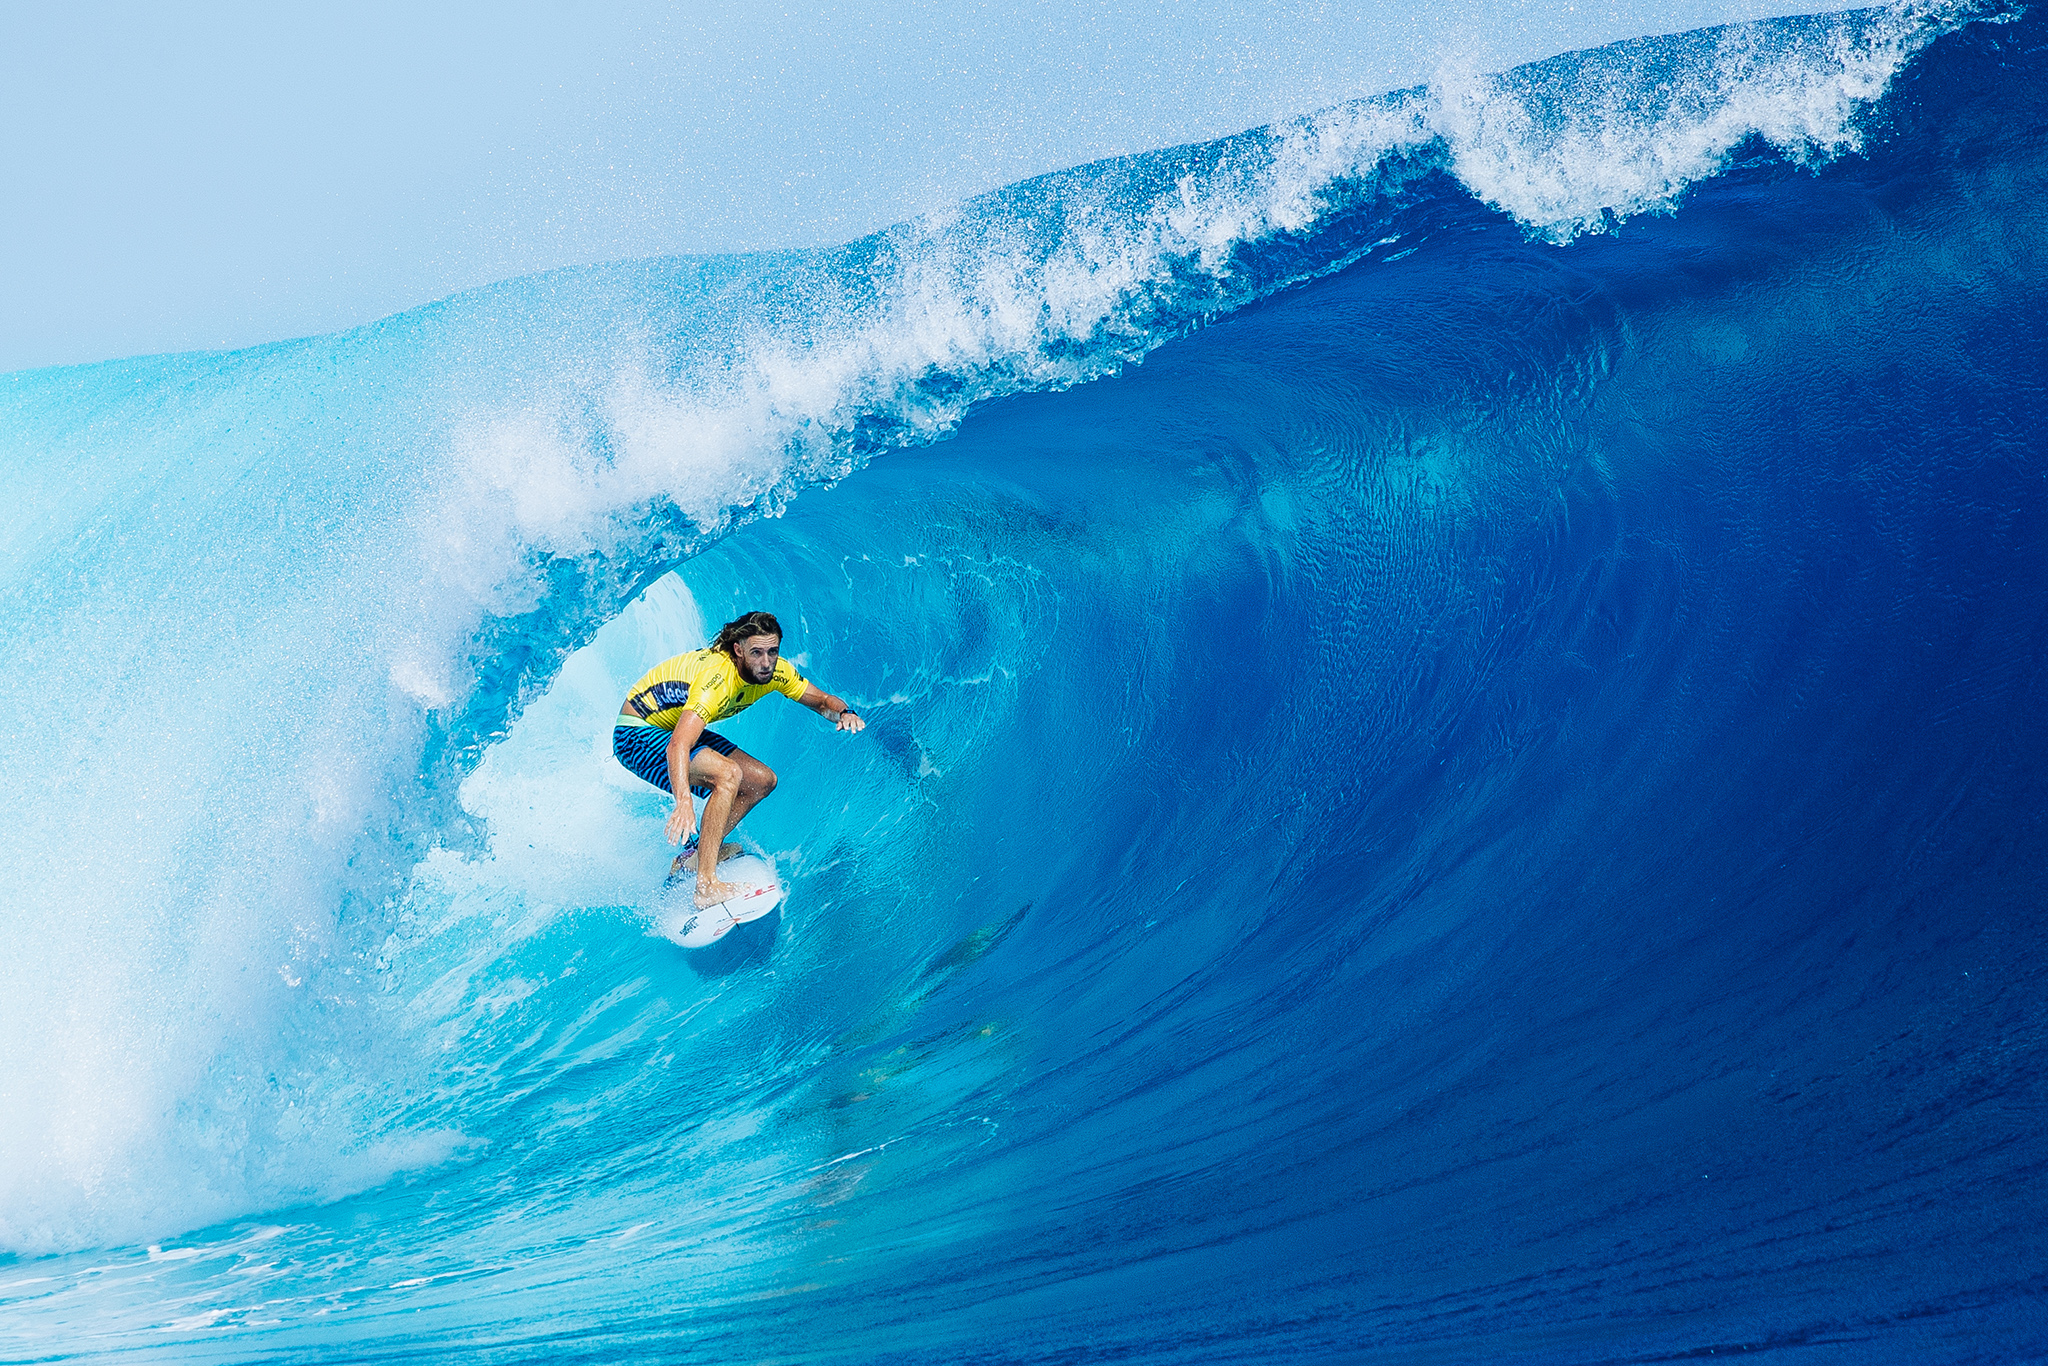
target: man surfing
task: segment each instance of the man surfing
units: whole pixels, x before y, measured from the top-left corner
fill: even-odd
[[[696,869],[695,904],[702,909],[730,900],[745,889],[717,879],[717,863],[744,852],[739,845],[721,842],[778,783],[774,771],[707,726],[734,716],[771,692],[779,692],[832,721],[839,732],[859,733],[865,722],[841,699],[807,682],[779,653],[782,634],[777,618],[765,611],[752,611],[723,626],[709,647],[663,660],[637,681],[622,705],[613,736],[614,755],[630,771],[677,798],[664,830],[669,845],[688,840],[671,870]],[[707,798],[699,832],[690,793]],[[708,861],[699,855],[706,847],[716,852]]]

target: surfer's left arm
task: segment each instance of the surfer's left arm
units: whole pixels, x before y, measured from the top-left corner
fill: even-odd
[[[865,723],[840,697],[822,691],[814,684],[807,684],[804,693],[798,700],[803,705],[828,720],[833,721],[837,729],[849,733],[857,733],[864,729]]]

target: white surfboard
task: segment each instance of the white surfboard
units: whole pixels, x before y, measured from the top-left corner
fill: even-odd
[[[695,875],[686,871],[664,883],[657,908],[657,928],[664,937],[685,948],[701,948],[723,937],[736,926],[766,916],[780,904],[785,894],[771,862],[755,855],[741,855],[722,861],[718,867],[719,880],[741,888],[740,894],[727,901],[700,910],[694,903]]]

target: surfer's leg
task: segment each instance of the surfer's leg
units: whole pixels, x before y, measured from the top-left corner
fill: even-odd
[[[743,750],[736,748],[726,756],[740,767],[741,785],[736,797],[728,831],[736,827],[742,818],[760,801],[772,793],[777,785],[777,777],[769,767]]]
[[[699,849],[719,849],[724,836],[734,821],[733,808],[742,786],[742,767],[726,755],[704,746],[692,752],[688,776],[693,790],[709,790],[700,822]],[[700,906],[712,905],[736,895],[740,889],[716,879],[716,859],[706,868],[700,857],[697,877],[696,900]]]
[[[706,730],[702,735],[698,752],[708,748],[738,764],[741,771],[740,785],[731,810],[724,824],[724,834],[731,834],[749,810],[776,786],[775,774],[763,764],[714,731]],[[738,856],[745,852],[740,844],[729,841],[718,845],[717,863]],[[673,871],[684,868],[694,869],[699,865],[695,848],[678,858]],[[697,795],[709,797],[710,789],[692,776],[692,789]],[[699,847],[710,837],[700,831],[697,843]]]
[[[741,750],[735,749],[725,755],[740,767],[740,784],[724,826],[724,834],[731,834],[749,811],[776,788],[777,782],[775,773],[757,759]],[[735,842],[725,842],[719,847],[718,860],[723,861],[745,853],[743,846]],[[680,866],[690,868],[697,867],[697,855],[693,853],[683,859]],[[707,836],[700,834],[700,849]]]
[[[765,764],[736,747],[724,751],[725,757],[737,764],[740,770],[740,784],[724,827],[724,834],[731,834],[749,811],[776,788],[778,778]],[[718,857],[720,861],[740,855],[745,851],[740,844],[728,842],[720,847]],[[681,867],[696,867],[696,857],[693,853],[685,859]],[[700,835],[700,847],[703,840],[708,839],[708,835]]]

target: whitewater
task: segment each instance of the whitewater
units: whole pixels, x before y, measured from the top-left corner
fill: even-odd
[[[1810,1363],[2046,1360],[2048,659],[2048,19],[2005,6],[1915,4],[1648,38],[1363,100],[1225,139],[1058,171],[830,250],[632,261],[507,281],[333,336],[0,376],[0,1361],[1619,1362],[1772,1351]],[[858,739],[770,699],[727,731],[783,779],[741,832],[791,889],[780,911],[694,953],[653,932],[667,802],[611,759],[610,724],[631,680],[753,606],[781,616],[787,656],[868,718]]]

